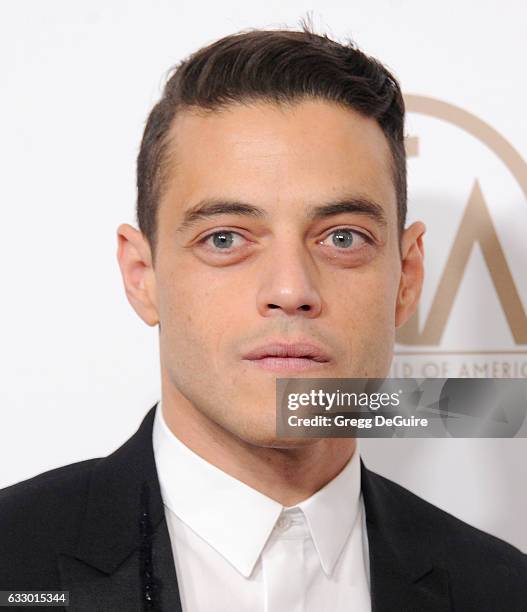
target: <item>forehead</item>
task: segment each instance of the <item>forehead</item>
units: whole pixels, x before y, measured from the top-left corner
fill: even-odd
[[[396,223],[396,197],[393,179],[392,155],[386,138],[375,120],[331,102],[309,100],[287,105],[279,105],[261,101],[244,104],[232,104],[219,111],[185,110],[178,114],[171,127],[167,153],[168,167],[163,205],[166,214],[178,218],[197,201],[208,198],[221,197],[250,201],[276,214],[299,214],[304,207],[349,193],[375,200],[384,208],[388,221]]]

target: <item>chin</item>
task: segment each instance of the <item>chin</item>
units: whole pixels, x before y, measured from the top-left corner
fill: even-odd
[[[290,449],[306,447],[312,445],[321,438],[307,437],[303,438],[299,437],[278,437],[276,430],[276,417],[275,406],[268,410],[263,409],[259,414],[247,414],[242,412],[238,412],[238,419],[233,419],[235,412],[233,409],[228,422],[221,422],[222,427],[239,439],[247,444],[257,447],[266,448],[277,448]]]
[[[281,449],[289,449],[291,450],[301,448],[306,448],[314,445],[323,438],[316,438],[312,437],[308,438],[287,438],[276,438],[268,445],[270,448]]]
[[[277,437],[275,431],[273,431],[266,434],[260,432],[252,434],[248,433],[240,437],[247,443],[255,446],[264,448],[287,449],[304,448],[313,445],[321,439],[312,437],[308,438],[292,437]]]

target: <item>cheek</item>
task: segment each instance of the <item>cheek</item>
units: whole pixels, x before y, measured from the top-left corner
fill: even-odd
[[[193,274],[189,270],[179,278],[175,276],[163,283],[164,289],[160,298],[161,323],[166,344],[166,349],[181,366],[187,368],[193,363],[203,370],[217,370],[226,357],[221,354],[225,335],[236,336],[236,329],[242,326],[243,317],[247,312],[247,303],[244,307],[240,302],[244,297],[243,292],[234,289],[224,279],[202,274]]]
[[[364,332],[361,336],[361,343],[360,350],[365,357],[365,363],[369,363],[367,376],[385,376],[393,357],[393,348],[395,340],[395,298],[396,288],[393,281],[393,277],[383,276],[381,280],[379,277],[370,284],[365,292],[364,303],[360,304],[361,324]]]
[[[372,330],[384,331],[387,327],[390,328],[394,327],[394,298],[392,289],[388,284],[382,281],[375,279],[372,283],[365,287],[359,298],[360,302],[357,305],[357,314],[364,326]]]
[[[384,364],[392,350],[395,337],[395,298],[396,288],[393,274],[387,271],[371,270],[349,275],[335,286],[329,299],[328,308],[330,312],[330,319],[334,320],[337,327],[347,343],[351,347],[354,367],[359,363],[372,370],[378,369],[372,362]]]
[[[394,313],[396,288],[393,274],[386,271],[371,270],[363,272],[355,271],[349,274],[345,274],[334,280],[333,288],[329,290],[332,295],[328,297],[328,307],[335,312],[339,319],[346,319],[359,326],[369,328],[381,325],[394,325]]]
[[[201,287],[196,283],[188,283],[188,277],[168,282],[161,298],[161,318],[164,333],[170,335],[172,339],[180,343],[202,344],[203,340],[199,340],[208,336],[208,326],[212,326],[211,321],[215,319],[214,308],[214,302],[208,290]]]

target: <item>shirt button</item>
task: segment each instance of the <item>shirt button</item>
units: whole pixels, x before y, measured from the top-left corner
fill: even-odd
[[[277,523],[278,530],[285,531],[291,526],[291,519],[286,515],[282,515],[278,518]]]

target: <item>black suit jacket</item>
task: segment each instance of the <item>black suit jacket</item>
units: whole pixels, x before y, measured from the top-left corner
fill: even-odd
[[[175,568],[153,454],[152,429],[156,404],[146,415],[136,433],[108,457],[86,460],[49,471],[0,490],[0,590],[67,590],[70,594],[69,612],[106,612],[181,611]],[[512,546],[472,527],[421,499],[402,487],[370,471],[361,462],[361,473],[370,556],[371,591],[373,612],[527,612],[527,557]],[[231,609],[236,612],[236,600]]]

